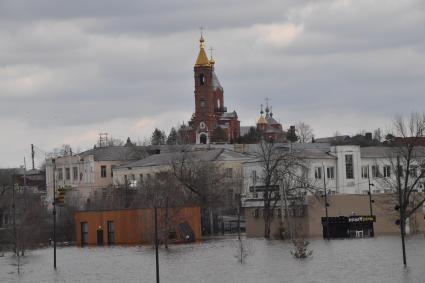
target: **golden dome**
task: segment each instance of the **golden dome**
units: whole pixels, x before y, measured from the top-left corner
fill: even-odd
[[[209,67],[211,65],[209,60],[206,54],[204,46],[204,39],[202,35],[201,34],[200,43],[200,50],[198,54],[197,61],[196,59],[195,67],[200,66],[207,66]]]
[[[257,123],[258,124],[267,124],[267,121],[262,115],[258,118]]]

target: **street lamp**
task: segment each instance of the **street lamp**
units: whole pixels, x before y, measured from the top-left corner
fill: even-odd
[[[367,169],[368,177],[368,190],[369,200],[370,216],[373,217],[372,202],[371,186],[375,186],[373,185],[375,184],[371,183],[370,179],[369,164],[368,166],[368,171]],[[373,222],[372,220],[372,225],[371,236],[374,237],[374,229]]]
[[[53,257],[54,263],[54,268],[56,271],[56,191],[56,180],[55,176],[56,172],[56,163],[54,158],[52,159],[53,171],[53,214],[53,235],[54,253],[54,259]]]
[[[328,209],[329,203],[328,205],[327,191],[325,175],[325,167],[323,163],[322,162],[323,178],[323,184],[325,200],[325,205],[326,223],[326,238],[329,242],[330,238],[330,233],[329,228],[330,230],[329,224]]]

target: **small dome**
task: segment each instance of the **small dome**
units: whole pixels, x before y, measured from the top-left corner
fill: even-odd
[[[268,124],[266,119],[262,116],[260,116],[257,121],[257,124]]]

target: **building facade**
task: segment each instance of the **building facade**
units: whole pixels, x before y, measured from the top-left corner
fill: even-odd
[[[370,236],[365,224],[363,228],[358,226],[351,230],[348,227],[342,230],[342,234],[332,227],[336,224],[334,220],[340,218],[346,218],[358,222],[358,218],[368,218],[370,215],[369,196],[364,194],[338,194],[327,197],[328,207],[328,215],[331,223],[330,228],[332,238],[336,237],[347,238],[366,237]],[[311,195],[306,198],[304,207],[291,207],[288,209],[290,225],[295,237],[313,238],[326,237],[325,210],[325,198]],[[381,193],[373,196],[373,228],[374,236],[387,235],[399,235],[400,231],[400,227],[394,223],[398,218],[398,213],[393,209],[397,201],[392,194]],[[264,228],[263,211],[261,207],[245,207],[246,235],[249,237],[264,237]],[[282,227],[286,228],[287,219],[286,210],[281,211],[280,207],[276,207],[273,213],[271,225],[271,236],[275,238],[281,238]],[[406,224],[406,233],[411,234],[425,232],[425,227],[424,214],[422,210],[418,210],[409,219]]]
[[[296,196],[287,195],[289,211],[294,211],[291,216],[297,218],[307,235],[314,237],[322,235],[322,225],[321,218],[325,216],[324,195],[325,187],[328,199],[330,217],[349,217],[359,215],[372,215],[377,216],[375,226],[379,234],[390,234],[399,231],[394,223],[397,217],[397,213],[394,209],[397,203],[395,192],[395,161],[394,148],[382,146],[361,147],[353,145],[331,146],[327,144],[310,144],[304,145],[296,144],[293,149],[296,156],[300,158],[305,166],[304,170],[297,171],[298,176],[305,181],[307,187],[306,194],[302,199],[302,204],[298,203],[295,205]],[[244,181],[244,191],[242,202],[245,211],[247,235],[255,236],[264,235],[264,221],[261,212],[264,208],[263,187],[264,166],[259,159],[253,159],[244,163],[243,167]],[[278,183],[271,196],[276,198],[273,216],[276,218],[272,224],[272,230],[277,233],[280,226],[286,220],[281,216],[285,214],[283,194]],[[420,232],[424,230],[424,207],[411,216],[408,220],[407,229],[413,232]],[[410,169],[411,176],[419,176],[425,169],[418,164]],[[425,177],[416,184],[416,194],[423,194],[425,190]],[[419,155],[424,151],[419,151],[415,156],[418,160],[425,159],[425,155]],[[416,201],[413,196],[412,202]]]
[[[107,210],[108,211],[80,211],[75,213],[76,243],[78,246],[91,245],[131,245],[152,243],[154,238],[154,212],[152,208],[141,208],[139,209]],[[199,207],[181,207],[177,208],[162,208],[157,208],[157,215],[158,229],[161,242],[167,240],[170,242],[188,242],[201,240],[200,210]],[[172,215],[172,217],[165,218],[166,215]],[[168,226],[164,225],[168,222]]]
[[[146,148],[130,145],[125,146],[116,146],[96,147],[78,154],[69,155],[53,158],[49,158],[46,162],[46,177],[47,199],[50,205],[53,201],[53,188],[60,189],[65,189],[67,195],[66,200],[72,200],[76,206],[82,206],[89,201],[92,193],[99,189],[105,188],[113,185],[113,168],[132,160],[137,160],[149,154]]]

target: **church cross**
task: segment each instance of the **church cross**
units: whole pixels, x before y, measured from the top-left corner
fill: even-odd
[[[212,47],[209,48],[210,52],[210,56],[212,60],[213,58],[213,52],[214,48]]]

